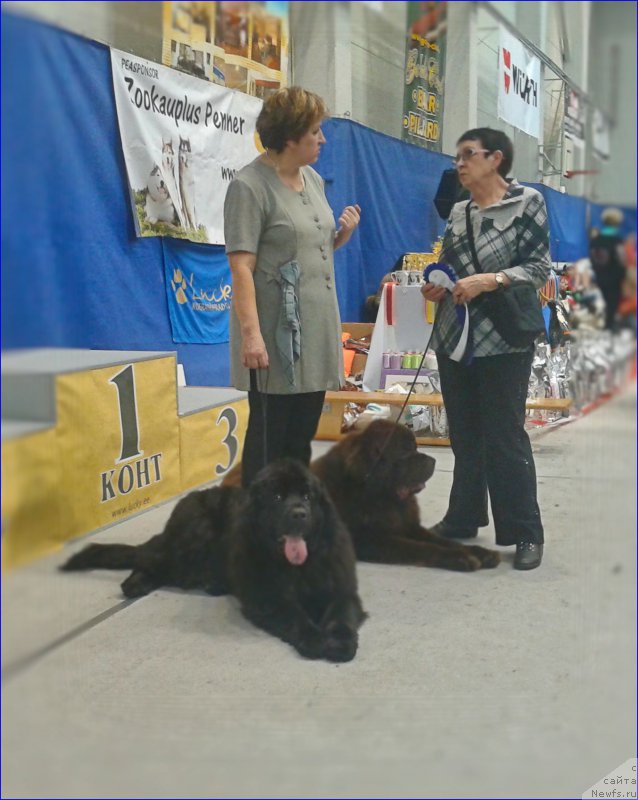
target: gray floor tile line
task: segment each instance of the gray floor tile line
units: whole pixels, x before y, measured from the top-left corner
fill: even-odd
[[[23,656],[12,663],[10,662],[1,669],[1,681],[4,685],[50,653],[58,649],[126,608],[140,598],[124,600],[83,623],[62,636],[30,653]]]

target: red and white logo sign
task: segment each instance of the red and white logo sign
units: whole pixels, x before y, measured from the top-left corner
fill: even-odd
[[[504,84],[505,92],[509,93],[511,78],[510,69],[511,71],[511,54],[509,50],[502,48],[502,52],[504,71]]]
[[[498,116],[510,124],[530,135],[538,138],[540,129],[540,107],[541,97],[540,74],[540,60],[526,49],[521,42],[506,29],[501,26],[499,48],[499,71],[502,75],[498,80]]]

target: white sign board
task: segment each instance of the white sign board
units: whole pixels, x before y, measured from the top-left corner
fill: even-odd
[[[508,32],[506,28],[500,25],[500,39],[498,69],[498,116],[508,123],[534,137],[539,139],[540,129],[541,83],[540,84],[541,69],[540,60],[526,49],[518,39]]]
[[[609,124],[604,114],[598,109],[593,108],[591,120],[592,152],[597,159],[605,161],[609,159],[610,153],[609,130]]]

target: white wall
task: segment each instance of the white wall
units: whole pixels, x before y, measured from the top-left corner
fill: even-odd
[[[385,2],[381,13],[373,11],[364,3],[352,3],[351,35],[352,39],[352,88],[353,118],[374,129],[399,138],[402,128],[405,59],[406,49],[406,2]]]
[[[2,3],[3,9],[18,10],[86,37],[157,62],[161,60],[162,2],[105,2],[101,0],[94,0],[90,2],[50,2],[9,0]]]
[[[291,40],[293,44],[292,80],[317,92],[326,100],[333,115],[348,117],[367,126],[396,137],[401,135],[406,32],[406,2],[386,2],[377,4],[374,9],[364,2],[292,2],[291,7]]]
[[[589,157],[589,167],[600,169],[600,173],[592,178],[589,193],[592,199],[602,203],[636,205],[636,4],[632,2],[594,2],[592,6],[589,90],[597,105],[616,119],[609,139],[611,156],[608,162],[601,162]]]

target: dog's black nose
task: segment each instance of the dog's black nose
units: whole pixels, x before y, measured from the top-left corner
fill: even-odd
[[[299,521],[307,519],[308,515],[307,511],[304,507],[299,506],[292,508],[290,515],[293,520]]]

